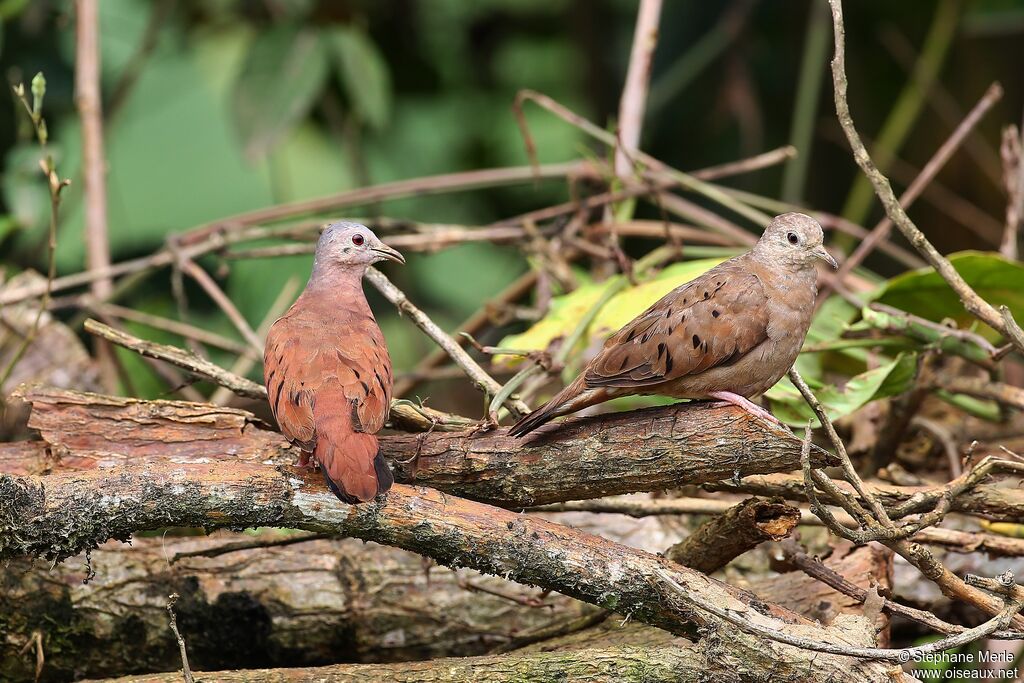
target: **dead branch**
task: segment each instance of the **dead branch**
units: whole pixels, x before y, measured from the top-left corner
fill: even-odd
[[[101,90],[99,10],[97,0],[78,0],[75,4],[76,26],[75,83],[75,101],[81,119],[82,155],[82,177],[83,181],[86,260],[89,269],[109,268],[110,252],[108,232],[106,168]],[[113,349],[104,341],[96,339],[96,350],[105,386],[109,392],[116,386],[116,368],[114,364]],[[113,291],[113,281],[108,277],[92,282],[92,294],[99,300],[107,299]]]
[[[403,180],[352,190],[328,196],[278,205],[228,217],[189,230],[179,235],[180,255],[192,259],[221,249],[238,239],[235,233],[251,226],[301,215],[323,213],[346,207],[415,195],[422,195],[534,181],[539,176],[543,178],[557,178],[588,173],[588,165],[585,161],[559,164],[519,167],[484,169]],[[53,279],[52,293],[89,284],[97,280],[122,276],[172,264],[177,256],[167,246],[151,255]],[[43,296],[48,290],[46,283],[33,283],[5,291],[0,296],[0,306]]]
[[[486,373],[472,357],[421,310],[409,301],[407,296],[379,271],[372,267],[367,270],[366,279],[404,314],[408,315],[412,321],[443,349],[462,368],[477,387],[491,396],[497,395],[501,390],[501,385]],[[513,397],[507,397],[505,403],[514,417],[520,417],[529,413],[529,407],[522,401]]]
[[[5,637],[0,643],[5,680],[32,681],[35,658],[17,655],[37,625],[75,624],[72,631],[55,625],[43,629],[47,642],[60,637],[60,648],[49,651],[46,665],[47,679],[100,678],[128,671],[172,671],[181,667],[177,645],[167,632],[166,596],[175,591],[182,596],[175,607],[192,668],[205,670],[316,665],[334,662],[393,662],[442,657],[481,655],[521,637],[587,615],[594,609],[558,594],[546,595],[544,610],[521,606],[506,598],[465,591],[458,581],[469,578],[477,585],[531,597],[540,592],[467,570],[428,569],[419,555],[353,539],[314,540],[286,547],[279,542],[307,535],[264,531],[246,537],[251,548],[239,549],[233,535],[134,538],[131,546],[109,542],[91,553],[90,562],[96,576],[84,586],[85,558],[81,554],[55,566],[41,560],[14,560],[5,565],[5,587],[0,596],[0,613],[4,614]],[[122,633],[133,633],[130,647],[121,646]],[[234,548],[232,553],[215,556],[223,548]],[[167,559],[190,555],[169,565]]]
[[[709,672],[724,683],[736,683],[742,679],[738,672],[728,670],[724,663],[710,661],[702,648],[692,645],[651,647],[613,647],[486,656],[393,664],[343,664],[316,668],[250,669],[235,671],[195,672],[200,679],[225,683],[288,683],[314,680],[323,683],[376,683],[383,681],[398,683],[504,683],[508,681],[550,681],[554,680],[662,683],[698,683],[707,679]],[[152,674],[99,681],[95,683],[180,683],[180,674]]]
[[[659,500],[635,500],[627,498],[604,498],[600,499],[565,502],[528,508],[532,512],[582,512],[620,514],[638,518],[652,516],[703,515],[721,515],[735,506],[733,502],[716,498],[675,498]],[[984,552],[993,557],[1024,557],[1024,540],[999,534],[934,527],[924,527],[912,535],[913,541],[940,546],[949,551],[965,554],[977,552]],[[768,478],[754,477],[744,481],[740,486],[744,489],[765,491],[770,490],[783,491],[785,486],[758,488]],[[799,508],[800,517],[799,525],[822,526],[822,521],[807,508]],[[857,528],[857,522],[842,510],[832,510],[839,524],[851,528]],[[882,492],[876,489],[875,493],[890,507],[889,498]],[[7,468],[0,462],[0,471],[13,471]],[[902,499],[907,500],[912,493]]]
[[[988,89],[981,99],[930,159],[921,172],[899,198],[899,203],[905,210],[909,208],[925,188],[941,170],[981,119],[1002,97],[1004,89],[997,83],[993,83]],[[840,282],[869,255],[879,244],[887,239],[893,226],[893,220],[888,216],[875,226],[871,232],[842,264],[839,270],[835,275],[835,279]]]
[[[800,510],[777,500],[765,500],[749,498],[703,524],[685,539],[669,548],[665,554],[667,558],[679,564],[710,574],[724,566],[737,557],[766,541],[778,541],[788,536],[800,521]]]
[[[526,442],[507,436],[505,428],[486,433],[439,433],[381,436],[382,451],[392,464],[398,481],[435,487],[461,496],[510,508],[716,481],[741,475],[795,470],[799,463],[800,443],[787,431],[752,418],[739,409],[698,404],[666,407],[569,420]],[[297,453],[280,434],[267,430],[247,411],[178,401],[143,401],[29,386],[16,395],[33,405],[29,426],[38,430],[51,451],[59,454],[65,466],[87,469],[141,461],[194,463],[215,461],[284,464],[295,462]],[[834,462],[824,451],[815,450],[812,461],[819,467]]]
[[[84,325],[86,331],[104,338],[120,346],[133,350],[145,357],[163,361],[185,370],[193,377],[212,382],[230,390],[238,396],[260,400],[267,400],[266,387],[236,374],[181,348],[140,339],[121,330],[117,330],[92,319],[87,319]],[[404,400],[393,400],[389,419],[397,425],[412,431],[446,431],[454,429],[466,429],[476,424],[471,420],[439,411]]]
[[[662,0],[641,0],[638,10],[627,73],[620,100],[618,115],[618,130],[620,146],[615,155],[614,170],[618,178],[626,179],[632,175],[632,156],[639,146],[646,108],[647,94],[653,58],[659,35],[658,25],[662,6]]]
[[[320,482],[319,474],[255,464],[135,463],[113,468],[40,477],[0,476],[0,559],[30,554],[60,560],[112,538],[125,540],[137,531],[175,526],[204,528],[277,527],[336,533],[408,549],[450,566],[463,566],[554,590],[676,633],[688,632],[692,623],[713,636],[723,655],[740,656],[748,666],[775,670],[783,676],[806,670],[809,652],[765,641],[763,632],[791,634],[794,640],[833,643],[840,649],[859,648],[873,639],[873,633],[854,619],[822,629],[783,609],[762,603],[757,611],[749,607],[754,596],[657,557],[551,522],[452,497],[433,490],[397,484],[387,495],[370,504],[351,506],[339,502]],[[814,680],[853,671],[864,680],[880,680],[886,667],[818,654],[814,658]],[[674,583],[674,594],[685,600],[666,600],[663,589],[649,581],[654,574]],[[741,615],[759,634],[725,626]]]
[[[852,149],[856,161],[873,186],[889,217],[908,240],[957,294],[966,310],[1014,342],[1019,351],[1024,351],[1024,333],[1011,316],[1004,316],[974,291],[946,259],[935,248],[909,217],[897,198],[887,178],[874,164],[856,130],[850,112],[846,94],[847,80],[845,65],[845,33],[841,0],[829,0],[834,21],[835,54],[832,63],[832,71],[836,109],[839,122]]]

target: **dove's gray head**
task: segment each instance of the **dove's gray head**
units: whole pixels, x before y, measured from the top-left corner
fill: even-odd
[[[819,223],[811,217],[801,213],[792,212],[778,215],[771,221],[753,250],[755,257],[769,265],[803,268],[813,267],[814,262],[819,259],[826,261],[834,268],[838,267],[836,262],[823,246],[823,231]]]
[[[350,222],[338,222],[327,225],[319,239],[315,251],[313,273],[328,271],[337,268],[349,268],[357,270],[360,274],[370,265],[382,260],[389,260],[404,263],[405,259],[398,251],[386,245],[368,228],[361,224]]]

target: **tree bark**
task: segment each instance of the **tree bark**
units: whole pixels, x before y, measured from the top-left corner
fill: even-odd
[[[788,536],[800,521],[800,510],[777,500],[769,501],[750,497],[704,523],[686,538],[668,549],[664,556],[677,563],[710,574],[725,566],[734,559],[766,541],[778,541]]]
[[[33,681],[36,661],[34,648],[22,651],[37,630],[43,634],[46,682],[123,675],[134,672],[172,671],[182,666],[164,609],[171,592],[181,595],[175,606],[179,628],[189,647],[190,664],[202,670],[320,665],[342,662],[390,662],[483,654],[525,633],[578,617],[590,608],[554,592],[540,600],[540,592],[466,570],[455,572],[425,564],[422,558],[404,551],[350,539],[308,541],[297,545],[240,550],[214,558],[197,556],[174,560],[178,553],[216,549],[239,536],[134,538],[132,547],[111,543],[52,567],[44,561],[14,560],[7,565],[0,585],[0,681]],[[286,538],[281,533],[265,532],[245,538],[255,542]]]
[[[441,492],[398,484],[385,497],[361,506],[344,505],[319,484],[319,475],[283,467],[271,468],[264,465],[146,462],[99,470],[61,473],[42,477],[0,475],[0,558],[34,555],[60,560],[112,538],[126,539],[139,530],[173,527],[235,528],[268,526],[337,533],[405,548],[454,567],[462,566],[560,592],[684,636],[699,627],[711,656],[737,658],[754,670],[775,672],[775,680],[826,680],[854,672],[862,680],[881,680],[891,668],[882,664],[799,649],[752,635],[696,607],[692,601],[733,610],[766,627],[821,640],[859,645],[873,643],[873,636],[856,617],[839,618],[828,628],[818,627],[786,609],[759,601],[755,596],[654,556],[555,523],[448,496]],[[665,570],[686,592],[687,599],[653,579],[658,570]],[[316,478],[315,488],[304,477]],[[814,674],[806,676],[811,661]]]
[[[482,683],[571,681],[577,683],[695,683],[708,680],[708,674],[714,671],[714,680],[726,683],[764,679],[751,677],[750,673],[727,669],[720,663],[709,662],[700,648],[691,645],[653,648],[618,647],[572,651],[546,652],[475,657],[464,659],[446,659],[386,665],[340,665],[317,668],[296,668],[265,670],[219,671],[212,673],[196,673],[197,679],[230,683],[295,683],[314,680],[323,683]],[[181,672],[110,679],[102,683],[181,683]]]
[[[800,441],[788,431],[762,422],[737,408],[692,404],[626,412],[598,417],[571,419],[532,438],[521,440],[508,437],[504,428],[489,432],[382,436],[381,450],[392,464],[398,482],[430,486],[462,497],[514,509],[540,504],[675,487],[761,473],[800,470]],[[82,469],[112,466],[126,461],[207,462],[227,456],[250,463],[285,464],[296,461],[298,454],[279,433],[270,430],[247,411],[179,401],[144,401],[38,387],[23,387],[16,395],[33,405],[29,425],[38,430],[63,467]],[[815,468],[833,463],[831,455],[817,448],[811,455]]]

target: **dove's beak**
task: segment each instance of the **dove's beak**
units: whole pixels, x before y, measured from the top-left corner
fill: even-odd
[[[828,252],[823,245],[820,245],[812,251],[813,255],[825,261],[831,265],[833,269],[838,269],[838,265],[836,261]]]
[[[381,243],[378,247],[374,247],[372,250],[383,259],[394,261],[405,265],[405,259],[402,254],[393,248],[385,244]]]

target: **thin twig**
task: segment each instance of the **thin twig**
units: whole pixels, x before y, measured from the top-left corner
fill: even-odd
[[[868,590],[852,583],[816,558],[811,557],[803,551],[794,539],[788,539],[780,543],[784,559],[809,576],[850,597],[861,602],[865,601],[869,594]],[[963,633],[967,627],[946,622],[930,612],[903,605],[882,596],[883,608],[890,612],[921,624],[940,633],[947,634]],[[1024,634],[1017,631],[994,631],[989,637],[1004,639],[1020,639]]]
[[[489,169],[416,178],[362,188],[324,197],[276,206],[227,217],[191,229],[178,236],[181,257],[193,259],[241,240],[236,233],[265,222],[283,220],[293,216],[321,213],[345,207],[408,196],[469,190],[477,188],[528,182],[536,178],[537,168],[530,166]],[[54,279],[52,293],[88,284],[98,279],[125,275],[172,264],[177,256],[166,247],[150,255],[114,264],[106,268],[93,269]],[[0,292],[0,306],[40,297],[46,293],[48,285],[35,283]],[[581,162],[539,166],[540,177],[556,178],[588,173],[588,164]]]
[[[287,546],[319,540],[339,538],[337,534],[322,532],[293,534],[280,538],[243,540],[230,542],[211,547],[188,551],[177,552],[170,560],[170,564],[174,564],[183,559],[199,557],[211,558],[245,550]]]
[[[79,305],[88,310],[100,315],[132,321],[155,329],[172,333],[185,338],[190,338],[205,344],[223,349],[239,355],[247,353],[251,347],[227,337],[180,321],[109,303],[95,301],[90,297],[86,296],[78,300]]]
[[[1021,223],[1024,218],[1024,121],[1021,128],[1011,125],[1004,128],[1000,150],[1003,167],[1003,182],[1007,197],[1005,226],[1000,248],[1000,252],[1004,257],[1014,260],[1018,259],[1018,236]]]
[[[1002,98],[1003,88],[997,83],[993,83],[972,110],[934,154],[911,184],[899,198],[899,204],[905,210],[909,208],[925,188],[936,176],[985,114]],[[886,215],[843,263],[834,278],[840,282],[870,254],[882,242],[888,238],[894,221]],[[829,291],[826,286],[823,296]]]
[[[832,72],[836,110],[839,122],[853,151],[855,160],[872,184],[888,215],[910,243],[920,252],[957,294],[966,309],[991,327],[1013,340],[1019,350],[1024,351],[1024,333],[1010,315],[1006,319],[990,304],[980,297],[953,267],[935,248],[913,222],[901,206],[887,178],[875,165],[856,131],[850,112],[846,94],[847,84],[845,65],[845,35],[841,0],[829,0],[832,11],[834,27],[835,55],[832,64]]]
[[[259,336],[231,300],[216,283],[209,274],[190,259],[185,259],[181,264],[181,269],[198,283],[227,316],[242,336],[250,345],[255,353],[263,354],[263,343]]]
[[[265,400],[267,396],[265,388],[261,385],[232,373],[183,349],[140,339],[123,331],[117,330],[92,319],[88,319],[85,323],[86,331],[147,357],[168,362],[185,370],[190,374],[202,380],[206,380],[228,388],[237,395],[248,398]]]
[[[259,327],[256,331],[259,338],[264,341],[271,326],[293,302],[302,282],[296,277],[292,276],[286,282],[268,309]],[[261,355],[247,347],[244,353],[237,359],[230,369],[231,373],[245,377],[258,361],[262,360]],[[209,402],[215,405],[225,405],[229,399],[232,390],[225,387],[219,387],[210,397]]]
[[[6,383],[14,369],[38,334],[42,318],[49,305],[56,277],[56,241],[58,217],[62,190],[70,184],[70,180],[59,178],[52,155],[48,152],[48,135],[45,121],[41,113],[46,84],[42,73],[38,73],[33,79],[31,89],[33,100],[31,105],[25,94],[24,86],[20,84],[13,87],[13,92],[27,112],[32,123],[43,158],[39,164],[47,181],[50,198],[50,209],[48,237],[48,265],[47,276],[41,292],[42,298],[37,313],[29,330],[3,370],[0,374],[0,388]],[[0,394],[0,404],[4,400]]]
[[[531,101],[612,149],[616,149],[618,145],[618,138],[544,94],[531,90],[522,90],[517,93],[514,106],[514,110],[527,147],[527,152],[531,160],[537,168],[535,146],[523,113],[523,104],[527,101]],[[732,198],[718,188],[676,169],[637,149],[632,155],[637,160],[645,164],[655,171],[665,174],[673,179],[681,186],[696,192],[732,210],[758,225],[765,226],[770,222],[771,217]]]
[[[183,669],[183,674],[185,683],[194,683],[194,679],[189,665],[185,642],[178,629],[176,615],[173,608],[180,597],[177,593],[172,593],[168,598],[166,606],[170,621],[169,624],[178,646]]]
[[[633,172],[631,157],[639,147],[640,139],[644,118],[652,61],[658,38],[658,26],[663,0],[640,0],[635,27],[628,69],[620,100],[618,116],[618,130],[620,147],[616,150],[614,169],[616,176],[623,179],[630,177]]]
[[[404,314],[408,314],[413,323],[439,345],[466,373],[476,386],[491,396],[496,395],[502,386],[495,380],[450,336],[446,333],[421,310],[411,303],[405,294],[382,273],[374,268],[368,268],[365,278]],[[505,405],[517,418],[530,412],[528,407],[523,401],[510,398]]]
[[[788,634],[747,620],[734,611],[720,606],[695,600],[669,573],[659,567],[654,572],[666,583],[689,605],[698,610],[706,611],[748,632],[778,642],[808,650],[867,659],[876,659],[904,663],[914,657],[964,645],[986,637],[999,630],[1005,629],[1009,621],[1020,611],[1022,604],[1018,598],[1007,598],[1004,607],[997,615],[978,626],[924,645],[899,649],[858,647],[849,645],[839,645]]]

